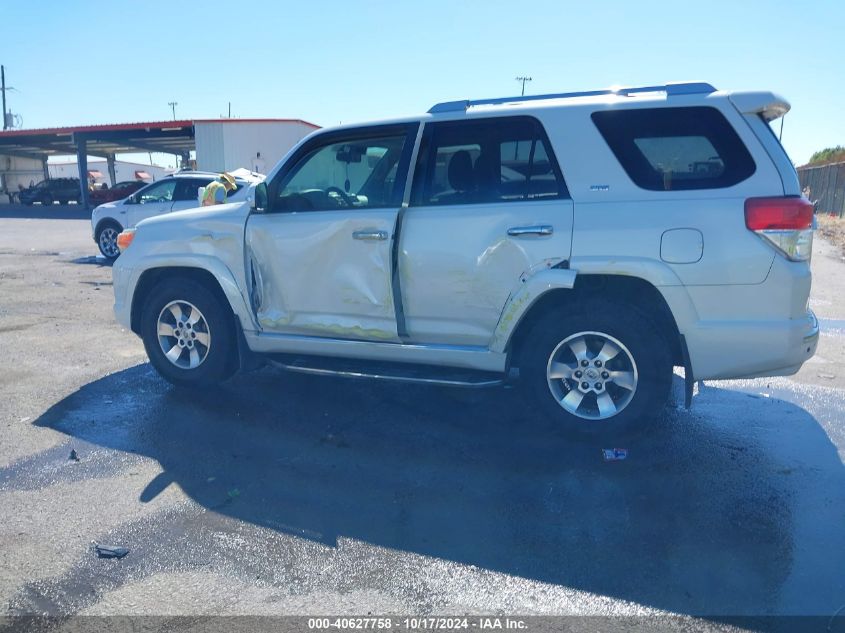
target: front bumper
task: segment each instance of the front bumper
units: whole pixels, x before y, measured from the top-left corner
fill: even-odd
[[[112,267],[114,299],[114,303],[113,308],[116,319],[121,326],[131,330],[131,300],[137,280],[131,268],[121,265],[121,256],[114,263]]]

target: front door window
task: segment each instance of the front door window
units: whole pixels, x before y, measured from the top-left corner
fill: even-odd
[[[401,202],[401,187],[396,186],[396,173],[406,140],[405,133],[361,138],[349,138],[315,148],[302,157],[278,185],[272,204],[272,211],[312,211],[346,209],[398,207]]]
[[[144,189],[139,195],[138,200],[140,204],[172,202],[176,183],[175,179],[170,179],[152,185]]]

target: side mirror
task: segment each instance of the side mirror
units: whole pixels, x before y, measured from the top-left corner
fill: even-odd
[[[251,207],[254,212],[259,213],[264,213],[268,210],[269,204],[269,197],[266,182],[261,182],[255,186],[253,193],[254,198]]]

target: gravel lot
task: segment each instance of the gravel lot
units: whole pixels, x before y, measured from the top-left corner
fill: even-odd
[[[76,207],[22,208],[0,206],[0,507],[0,598],[8,614],[516,614],[643,615],[667,613],[705,617],[713,627],[728,615],[834,615],[845,603],[845,268],[837,250],[817,239],[813,306],[824,321],[818,355],[793,378],[705,384],[688,412],[674,404],[651,434],[630,442],[627,461],[605,464],[596,443],[568,441],[525,413],[513,390],[460,391],[290,375],[271,369],[237,377],[218,390],[201,393],[176,391],[150,369],[139,340],[113,321],[110,267],[96,256],[85,213]],[[121,560],[96,558],[92,542],[126,546],[131,552]],[[841,615],[830,630],[845,631]]]

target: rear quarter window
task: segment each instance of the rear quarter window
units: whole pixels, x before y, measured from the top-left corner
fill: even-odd
[[[750,177],[757,168],[749,152],[731,125],[717,109],[710,107],[680,107],[676,108],[653,108],[594,112],[591,116],[594,123],[625,171],[635,184],[644,189],[658,191],[709,189],[730,187]]]

